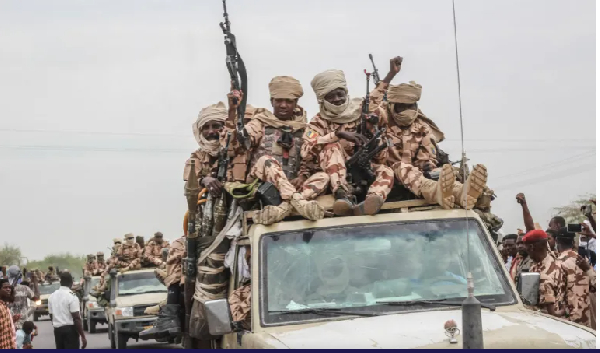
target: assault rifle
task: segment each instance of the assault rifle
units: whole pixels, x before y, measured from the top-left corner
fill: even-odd
[[[371,160],[384,149],[388,147],[388,140],[381,136],[385,133],[385,128],[384,128],[377,131],[373,137],[356,151],[353,156],[346,161],[346,165],[349,184],[353,186],[353,195],[361,195],[366,194],[368,188],[375,180],[375,175],[371,166]]]
[[[378,117],[374,115],[370,115],[369,112],[370,90],[369,86],[370,82],[370,77],[371,73],[368,73],[365,68],[364,72],[366,76],[366,92],[365,99],[362,106],[362,113],[361,122],[358,127],[357,132],[369,139],[373,137],[373,135],[367,127],[367,122],[374,125],[378,124]],[[355,152],[358,151],[358,146],[355,147]]]
[[[217,201],[214,207],[214,212],[210,213],[214,215],[214,224],[212,230],[212,235],[214,236],[218,235],[225,225],[227,216],[226,209],[226,191],[223,189],[221,197]],[[226,179],[226,173],[229,163],[230,159],[228,153],[230,142],[231,137],[231,133],[228,133],[227,135],[225,147],[220,151],[219,160],[218,164],[219,164],[217,175],[217,179],[221,182],[224,182]]]
[[[230,30],[230,23],[226,7],[226,0],[222,0],[223,4],[223,11],[224,22],[219,23],[224,35],[224,42],[226,49],[226,65],[230,75],[230,79],[234,90],[238,90],[243,92],[243,98],[237,109],[237,120],[236,124],[237,138],[240,144],[249,149],[249,143],[248,134],[244,127],[244,120],[247,98],[247,72],[243,61],[237,49],[236,39]],[[237,104],[237,99],[234,97],[234,104]]]
[[[373,72],[372,74],[374,81],[374,82],[377,86],[381,80],[379,74],[378,75],[378,70],[374,62],[373,55],[371,54],[369,54],[369,58],[372,64],[373,68]],[[383,101],[387,101],[387,89],[384,94]]]

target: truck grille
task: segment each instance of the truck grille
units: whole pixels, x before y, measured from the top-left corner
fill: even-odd
[[[42,305],[47,305],[48,303],[48,299],[42,299],[41,302]]]
[[[153,306],[155,305],[139,305],[141,306],[137,306],[133,307],[133,315],[136,316],[141,316],[145,315],[144,312],[147,307]]]

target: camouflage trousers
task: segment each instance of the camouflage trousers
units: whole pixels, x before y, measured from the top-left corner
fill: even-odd
[[[392,166],[393,172],[397,181],[401,184],[407,188],[417,196],[421,196],[421,178],[423,174],[419,168],[410,164],[405,163],[401,162],[397,162]]]
[[[282,200],[291,200],[293,195],[297,191],[290,182],[284,172],[279,162],[275,159],[269,156],[262,156],[251,168],[250,173],[250,177],[258,179],[264,182],[270,182],[279,190]]]
[[[149,255],[145,256],[144,255],[143,263],[146,264],[151,265],[158,266],[162,265],[162,256],[158,257],[152,256],[147,256]]]
[[[312,175],[303,185],[302,194],[306,200],[314,199],[325,191],[330,183],[332,194],[341,188],[348,191],[346,163],[347,155],[339,143],[326,144],[319,156],[319,166],[325,172],[319,172]],[[394,174],[391,168],[384,165],[371,163],[376,179],[370,187],[367,194],[380,196],[385,200],[391,191],[394,183]]]

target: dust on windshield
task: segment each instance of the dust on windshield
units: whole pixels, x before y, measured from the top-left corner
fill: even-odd
[[[60,288],[60,283],[56,282],[55,283],[48,285],[39,285],[38,288],[41,295],[49,294],[53,294],[52,293]]]
[[[402,222],[307,230],[265,236],[261,240],[261,250],[264,257],[261,269],[261,293],[266,289],[267,295],[261,298],[263,317],[266,323],[290,321],[290,315],[278,315],[297,310],[308,312],[313,308],[362,309],[377,313],[403,310],[402,306],[387,305],[383,302],[407,302],[423,300],[460,299],[467,296],[468,251],[470,252],[471,266],[475,284],[475,296],[495,305],[512,303],[516,300],[501,269],[501,265],[492,252],[478,223],[474,221],[469,222],[470,243],[467,249],[466,220]],[[307,319],[294,314],[294,320]]]
[[[153,272],[143,272],[139,273],[130,273],[119,276],[118,283],[118,295],[122,296],[125,295],[130,295],[148,293],[156,293],[167,292],[167,287],[160,283]]]

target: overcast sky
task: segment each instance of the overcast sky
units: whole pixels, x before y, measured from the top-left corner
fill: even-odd
[[[81,254],[106,250],[112,239],[130,232],[147,237],[160,229],[170,241],[182,235],[182,218],[186,208],[181,173],[189,153],[197,148],[191,127],[202,107],[224,100],[229,87],[222,33],[218,25],[222,18],[221,0],[39,1],[5,0],[0,3],[0,223],[2,240],[19,246],[30,260],[52,253],[68,251]],[[489,168],[489,184],[498,194],[492,210],[505,220],[504,233],[513,232],[522,225],[521,210],[515,201],[516,192],[525,192],[535,220],[545,226],[554,208],[568,203],[582,194],[595,192],[595,0],[456,0],[459,54],[462,83],[465,148],[472,163],[483,163]],[[371,69],[368,54],[373,53],[382,78],[388,70],[390,57],[401,55],[406,60],[394,84],[414,80],[424,86],[420,108],[441,127],[448,139],[440,145],[455,160],[460,158],[460,133],[451,0],[334,1],[228,0],[231,23],[248,70],[250,105],[270,108],[268,83],[274,75],[292,75],[301,81],[306,95],[299,101],[312,117],[317,111],[316,99],[309,82],[314,75],[326,69],[344,69],[352,96],[364,96],[364,68]]]

